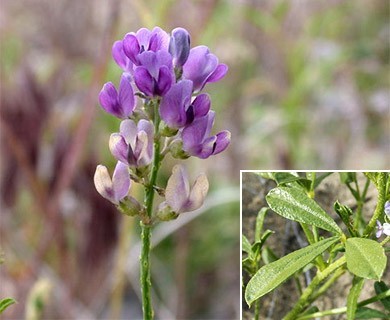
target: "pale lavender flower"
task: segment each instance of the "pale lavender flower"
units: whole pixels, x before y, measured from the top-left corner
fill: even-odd
[[[381,237],[382,234],[386,234],[384,235],[390,236],[390,223],[385,223],[382,225],[380,221],[377,221],[377,229],[376,236],[377,238]]]
[[[153,152],[153,141],[154,129],[153,124],[149,121],[142,119],[137,124],[132,120],[128,119],[121,122],[120,129],[120,133],[111,134],[109,144],[110,151],[116,159],[132,167],[143,167],[151,163]]]
[[[159,50],[163,50],[168,51],[168,49],[170,38],[168,34],[159,27],[156,27],[151,31],[145,28],[141,28],[135,33],[131,32],[131,33],[126,34],[123,40],[123,48],[124,52],[129,59],[136,65],[140,65],[139,55],[146,51],[151,51],[155,52]]]
[[[209,156],[217,154],[225,150],[229,144],[231,135],[229,131],[225,130],[213,136],[209,136],[214,123],[215,114],[212,110],[206,115],[194,120],[193,123],[183,129],[181,135],[183,143],[183,149],[187,154],[202,158],[208,158]]]
[[[390,201],[386,201],[384,208],[384,211],[386,215],[390,218]]]
[[[197,46],[190,50],[190,53],[186,62],[183,67],[183,78],[193,81],[193,90],[198,91],[202,90],[206,83],[211,82],[215,82],[219,80],[224,77],[228,69],[227,65],[223,64],[219,64],[218,58],[213,54],[210,53],[208,47],[204,46]]]
[[[169,51],[173,58],[173,65],[176,67],[181,67],[184,65],[188,58],[190,50],[190,36],[187,30],[180,28],[176,28],[172,30],[171,37],[169,44]]]
[[[112,48],[112,56],[114,60],[117,64],[123,71],[128,72],[132,74],[133,72],[133,64],[129,58],[128,58],[124,52],[123,46],[123,42],[124,41],[120,40],[115,42]]]
[[[199,175],[191,187],[189,181],[187,173],[184,167],[180,165],[175,165],[172,171],[172,174],[168,181],[165,193],[166,200],[159,206],[160,211],[167,210],[167,209],[172,211],[176,214],[193,211],[201,207],[203,204],[208,191],[209,185],[206,175],[204,174]]]
[[[95,172],[94,179],[94,183],[97,190],[103,197],[115,204],[117,204],[126,197],[129,191],[131,185],[130,176],[128,171],[128,167],[123,163],[118,161],[113,174],[112,181],[110,176],[106,167],[102,165],[98,165]]]
[[[158,52],[146,51],[138,56],[139,62],[139,66],[136,67],[134,71],[134,79],[139,90],[149,97],[158,96],[163,96],[168,91],[175,80],[175,76],[174,75],[171,55],[166,51],[159,50]]]
[[[196,97],[193,102],[191,102],[192,96],[192,82],[189,80],[182,80],[172,86],[162,99],[159,111],[161,117],[170,128],[178,129],[190,124],[196,119],[204,116],[209,112],[211,103],[208,94],[201,94]]]
[[[116,89],[112,82],[109,82],[104,85],[99,95],[99,101],[104,110],[109,113],[119,118],[124,119],[131,115],[135,107],[135,103],[134,94],[131,83],[130,76],[128,73],[124,73],[121,77],[119,88],[119,93]]]

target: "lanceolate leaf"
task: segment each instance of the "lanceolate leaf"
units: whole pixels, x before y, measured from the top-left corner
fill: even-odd
[[[265,217],[266,214],[269,209],[268,207],[263,207],[259,212],[256,219],[255,239],[255,243],[256,242],[260,241],[261,237],[262,230]]]
[[[348,320],[354,320],[355,318],[356,311],[357,307],[357,302],[364,284],[364,278],[362,278],[354,276],[352,287],[348,295],[347,302],[347,312],[346,312]]]
[[[313,199],[309,198],[305,192],[297,188],[279,187],[271,190],[266,197],[266,199],[271,209],[280,215],[288,219],[312,225],[334,233],[341,234],[341,230],[335,222]]]
[[[249,256],[250,255],[252,251],[251,249],[251,245],[249,241],[245,236],[246,235],[242,235],[242,251],[246,252]]]
[[[333,237],[318,242],[296,251],[285,256],[276,261],[262,267],[258,271],[249,282],[245,291],[245,299],[249,306],[250,305],[259,298],[277,287],[296,272],[308,264],[338,240],[338,237]]]
[[[356,275],[367,279],[371,279],[380,280],[385,269],[387,261],[384,251],[383,247],[377,242],[369,239],[361,238],[349,238],[346,242],[346,255],[347,267],[350,272]]]

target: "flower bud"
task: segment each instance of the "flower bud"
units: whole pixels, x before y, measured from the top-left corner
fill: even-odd
[[[169,52],[173,58],[173,62],[174,66],[181,67],[184,65],[188,58],[190,50],[190,36],[187,30],[180,28],[175,28],[172,33],[169,45]]]
[[[133,112],[135,108],[135,102],[133,89],[131,83],[131,77],[129,73],[123,73],[120,81],[119,90],[116,89],[114,85],[110,82],[106,83],[103,87],[99,95],[99,101],[104,110],[109,113],[121,119],[125,119],[129,117]]]

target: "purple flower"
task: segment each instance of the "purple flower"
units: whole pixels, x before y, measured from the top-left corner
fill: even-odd
[[[146,51],[139,55],[140,66],[136,67],[134,71],[134,79],[139,90],[149,97],[158,96],[163,96],[168,91],[175,80],[174,75],[171,55],[166,51],[161,50],[156,52]]]
[[[386,201],[384,208],[384,211],[386,215],[390,218],[390,201]]]
[[[153,135],[154,129],[153,124],[149,121],[142,119],[137,124],[132,120],[128,119],[121,122],[120,129],[120,133],[115,133],[111,134],[109,144],[110,151],[116,159],[132,167],[143,167],[147,165],[151,162],[153,154]]]
[[[116,41],[113,46],[112,49],[112,55],[114,60],[118,65],[123,70],[132,74],[133,72],[133,64],[129,58],[125,55],[123,47],[123,41]]]
[[[168,34],[159,27],[156,27],[151,31],[145,28],[140,29],[135,33],[131,32],[131,33],[126,34],[123,40],[123,48],[124,52],[129,59],[136,65],[140,65],[139,55],[146,51],[154,51],[163,50],[167,51],[168,49],[170,38]]]
[[[194,120],[193,123],[183,129],[181,136],[183,141],[183,150],[190,155],[192,155],[203,159],[208,157],[219,153],[225,150],[229,144],[231,135],[229,131],[224,130],[213,136],[209,136],[214,122],[215,114],[212,110],[206,115]]]
[[[126,197],[129,191],[131,183],[129,174],[127,166],[121,162],[118,161],[113,174],[112,181],[106,167],[102,165],[98,165],[95,172],[94,179],[94,183],[97,190],[103,197],[115,204],[117,204]]]
[[[187,30],[180,28],[175,28],[172,32],[171,38],[169,44],[169,51],[173,58],[173,62],[174,66],[178,67],[182,67],[184,65],[188,58],[190,50],[190,36]]]
[[[199,94],[191,104],[192,92],[192,82],[189,80],[183,80],[171,86],[171,88],[162,99],[159,111],[161,117],[170,128],[178,129],[190,124],[196,119],[204,116],[209,112],[211,103],[208,94]]]
[[[377,221],[377,228],[376,237],[379,238],[383,233],[388,236],[390,236],[390,223],[384,223],[383,225],[379,222],[381,221]]]
[[[119,118],[124,119],[131,115],[135,107],[135,102],[134,95],[132,87],[130,80],[130,75],[127,73],[122,74],[118,93],[112,82],[109,82],[104,85],[99,95],[99,101],[104,110],[109,113]]]
[[[193,90],[198,91],[202,90],[206,83],[211,82],[215,82],[219,80],[224,77],[228,69],[227,65],[223,64],[219,64],[218,59],[215,55],[211,54],[206,46],[198,46],[191,49],[187,60],[183,67],[183,78],[193,81]]]
[[[204,174],[199,175],[192,186],[190,186],[187,173],[183,166],[179,165],[175,165],[172,171],[172,174],[168,181],[165,193],[166,200],[159,207],[160,210],[166,210],[169,205],[169,211],[172,211],[176,214],[193,211],[202,206],[208,191],[209,185],[206,175]]]

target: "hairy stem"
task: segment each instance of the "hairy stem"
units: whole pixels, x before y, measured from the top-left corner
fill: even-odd
[[[366,228],[364,231],[364,235],[369,237],[371,233],[374,229],[376,224],[376,222],[383,212],[386,199],[386,191],[387,177],[387,173],[383,172],[381,172],[378,177],[376,186],[378,191],[378,196],[377,205],[373,215]]]
[[[300,298],[293,308],[282,320],[292,320],[297,319],[298,315],[308,306],[310,298],[322,281],[324,280],[331,274],[346,263],[346,259],[344,255],[343,257],[339,259],[330,265],[322,271],[318,271],[312,282],[310,284],[304,291]]]
[[[153,310],[151,300],[151,289],[150,266],[150,249],[151,227],[148,225],[143,225],[141,222],[142,234],[141,232],[142,247],[140,263],[141,261],[141,279],[142,301],[142,306],[144,319],[153,319]]]
[[[142,247],[140,260],[141,278],[142,301],[143,315],[145,320],[153,319],[153,311],[151,299],[151,287],[150,264],[150,250],[151,228],[151,224],[145,224],[141,222],[142,234],[141,232]],[[158,110],[159,102],[155,100],[152,104],[154,114],[154,124],[155,128],[154,139],[154,156],[151,171],[149,182],[145,187],[145,204],[147,215],[150,222],[152,217],[155,186],[160,165],[160,143],[159,128],[160,120]]]

